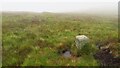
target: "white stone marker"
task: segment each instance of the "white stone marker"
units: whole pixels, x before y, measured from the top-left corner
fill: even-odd
[[[76,37],[76,41],[75,39],[76,45],[76,47],[79,49],[81,49],[85,44],[89,42],[89,38],[87,36],[83,35],[79,35],[77,36]]]

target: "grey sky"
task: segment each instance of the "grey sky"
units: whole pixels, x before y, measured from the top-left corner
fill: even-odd
[[[99,11],[104,11],[102,10],[107,11],[112,11],[110,10],[115,11],[117,11],[118,1],[120,0],[3,0],[1,1],[2,7],[2,11],[27,11],[42,12],[77,12],[92,11],[96,11],[94,10]]]

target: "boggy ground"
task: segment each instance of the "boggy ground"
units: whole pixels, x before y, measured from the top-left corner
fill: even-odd
[[[102,66],[119,66],[120,64],[120,57],[113,58],[115,57],[113,55],[109,53],[111,51],[108,49],[104,49],[102,50],[101,50],[94,55],[95,58],[99,60]]]
[[[117,41],[118,39],[110,39],[103,42],[100,42],[99,44],[97,43],[97,46],[99,46],[99,51],[94,55],[95,59],[99,60],[100,61],[101,66],[119,66],[120,65],[120,44],[118,44],[118,41]],[[115,46],[116,44],[117,46]],[[117,45],[118,44],[118,45]]]
[[[96,42],[111,39],[117,39],[118,37],[118,23],[117,16],[105,16],[84,14],[60,13],[52,13],[46,12],[40,13],[20,12],[3,12],[2,15],[2,48],[3,56],[2,61],[3,61],[2,65],[5,66],[97,66],[101,65],[98,63],[101,61],[96,60],[93,56],[98,50],[98,48],[96,48]],[[76,49],[74,46],[75,42],[75,36],[79,34],[84,35],[86,35],[89,39],[90,37],[90,43],[88,47],[84,47],[83,49],[82,56],[78,57],[76,57]],[[57,52],[60,51],[65,48],[70,48],[71,52],[71,54],[74,56],[71,58],[66,58],[62,56]],[[116,46],[115,44],[115,50],[117,45]],[[1,36],[0,38],[1,40]]]

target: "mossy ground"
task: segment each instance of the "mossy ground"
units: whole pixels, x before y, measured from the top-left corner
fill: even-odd
[[[90,52],[95,53],[97,49],[96,46],[96,42],[101,41],[103,41],[107,39],[118,39],[118,26],[117,19],[114,17],[103,17],[95,15],[80,14],[76,14],[48,13],[4,13],[3,11],[2,20],[2,32],[3,60],[3,66],[14,66],[12,65],[18,66],[16,65],[25,66],[98,66],[99,64],[99,62],[98,61],[94,59],[93,54],[89,54],[89,52]],[[83,50],[85,54],[84,53],[81,57],[75,58],[77,57],[65,58],[58,53],[59,49],[61,46],[70,48],[73,54],[76,54],[75,41],[75,36],[79,34],[83,34],[89,37],[90,38],[90,42],[89,46],[85,48],[86,50]],[[88,50],[89,48],[91,50],[89,51]]]

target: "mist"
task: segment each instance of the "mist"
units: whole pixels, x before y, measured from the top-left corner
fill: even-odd
[[[79,0],[81,1],[75,0],[76,1],[71,0],[69,1],[65,1],[61,0],[63,1],[58,0],[48,1],[49,0],[41,1],[36,0],[38,1],[29,0],[31,1],[22,1],[24,0],[18,1],[20,0],[16,1],[17,0],[8,1],[4,0],[2,3],[2,9],[3,13],[5,11],[18,11],[33,12],[46,12],[61,13],[61,12],[64,13],[62,12],[66,13],[70,12],[77,13],[95,13],[110,14],[117,14],[118,12],[117,13],[118,9],[118,2],[114,0],[108,0],[110,1],[106,0],[107,1],[102,0],[101,1],[99,0],[97,1],[93,0],[89,1],[87,0],[83,1]]]

